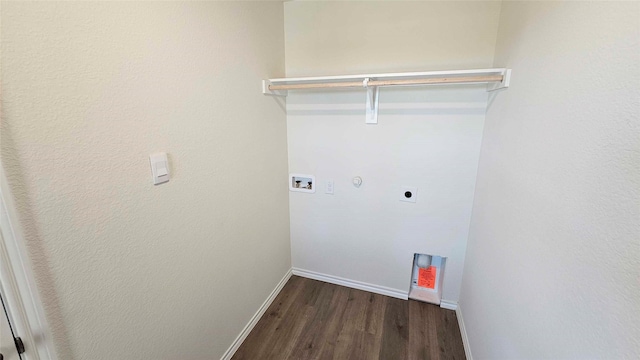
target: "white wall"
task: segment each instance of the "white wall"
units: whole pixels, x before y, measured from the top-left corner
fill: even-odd
[[[463,284],[460,303],[474,359],[640,359],[640,264],[640,136],[640,3],[588,2],[504,2],[501,14],[495,65],[513,68],[512,87],[496,97],[487,114]]]
[[[318,187],[316,194],[290,193],[292,257],[293,267],[408,292],[413,255],[416,251],[448,256],[443,298],[457,302],[466,246],[487,96],[482,86],[410,89],[381,89],[379,125],[364,125],[364,91],[316,92],[291,92],[287,99],[287,114],[290,172],[315,174]],[[285,2],[286,76],[325,75],[374,72],[491,67],[492,63],[500,3],[484,2],[465,3],[407,2],[397,3]],[[402,185],[418,187],[418,202],[414,204],[398,201]],[[328,179],[335,180],[335,195],[325,195],[322,185]],[[350,184],[353,176],[361,176],[365,182],[358,190]]]
[[[287,174],[285,111],[275,102],[260,93],[260,78],[284,76],[283,8],[281,3],[155,2],[7,2],[2,4],[2,161],[14,193],[60,359],[215,359],[221,356],[290,267],[287,189],[282,180]],[[168,184],[152,186],[148,154],[157,151],[169,152],[172,178]]]

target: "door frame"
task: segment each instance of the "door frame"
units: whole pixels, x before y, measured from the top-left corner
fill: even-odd
[[[15,332],[24,342],[26,351],[21,356],[23,360],[57,360],[53,345],[53,341],[32,271],[31,263],[20,227],[17,214],[2,164],[0,163],[0,288],[6,306],[9,318]]]

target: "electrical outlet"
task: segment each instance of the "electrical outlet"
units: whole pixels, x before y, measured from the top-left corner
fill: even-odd
[[[334,184],[333,180],[327,180],[325,186],[325,193],[328,194],[334,194]]]
[[[400,196],[399,201],[410,202],[415,203],[417,200],[417,187],[413,187],[403,186],[400,190]]]

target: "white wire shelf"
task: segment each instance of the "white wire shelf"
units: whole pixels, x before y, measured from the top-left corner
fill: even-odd
[[[350,88],[361,88],[367,91],[366,104],[366,123],[377,124],[378,102],[379,88],[393,86],[414,86],[468,84],[487,84],[487,91],[503,90],[509,87],[511,73],[511,69],[499,68],[483,69],[440,71],[370,74],[309,77],[265,79],[262,83],[262,91],[264,95],[279,96],[287,96],[289,90],[299,90],[331,89]]]

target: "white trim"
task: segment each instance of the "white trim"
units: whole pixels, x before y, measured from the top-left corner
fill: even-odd
[[[396,73],[386,73],[370,74],[348,75],[328,76],[310,77],[286,78],[276,78],[268,79],[269,82],[274,83],[308,82],[334,80],[363,80],[366,78],[385,79],[394,78],[401,78],[399,79],[409,78],[435,76],[449,76],[472,75],[477,75],[504,74],[507,69],[503,68],[492,68],[490,69],[451,70],[437,71],[414,72]]]
[[[388,296],[406,300],[408,300],[408,293],[409,292],[377,285],[344,278],[316,272],[297,268],[293,268],[292,271],[294,275],[300,276],[312,279],[343,286]]]
[[[458,322],[460,330],[463,343],[463,345],[466,357],[467,360],[473,360],[473,359],[468,338],[463,318],[462,311],[460,306],[458,306],[456,310],[456,315]]]
[[[250,320],[248,324],[243,329],[222,357],[221,360],[230,360],[260,319],[283,288],[292,275],[292,271],[290,268],[282,279]]]
[[[2,234],[3,247],[1,257],[7,268],[2,269],[2,278],[3,290],[11,309],[11,319],[26,346],[28,351],[21,355],[24,360],[57,360],[51,335],[32,272],[32,267],[24,241],[24,237],[20,230],[18,218],[4,173],[4,169],[0,163],[0,230]],[[28,349],[36,349],[31,353]]]
[[[445,300],[441,300],[440,305],[440,307],[445,309],[452,310],[457,310],[458,306],[457,302]]]
[[[31,348],[35,346],[33,342],[33,337],[28,335],[32,333],[28,326],[27,318],[21,302],[20,297],[14,275],[10,265],[9,255],[4,244],[3,236],[0,231],[0,294],[6,307],[7,313],[6,314],[14,335],[21,338],[27,347]],[[37,352],[33,355],[25,352],[22,356],[28,359],[38,359]],[[5,315],[3,307],[0,305],[0,318]]]
[[[446,110],[455,106],[458,109],[462,109],[470,111],[486,111],[486,102],[476,102],[472,101],[461,103],[443,102],[415,103],[386,102],[379,105],[380,111],[391,111],[412,110],[416,111],[425,110]],[[362,111],[363,105],[359,103],[327,103],[323,104],[307,103],[287,103],[287,111],[334,111],[338,110],[343,111]]]

